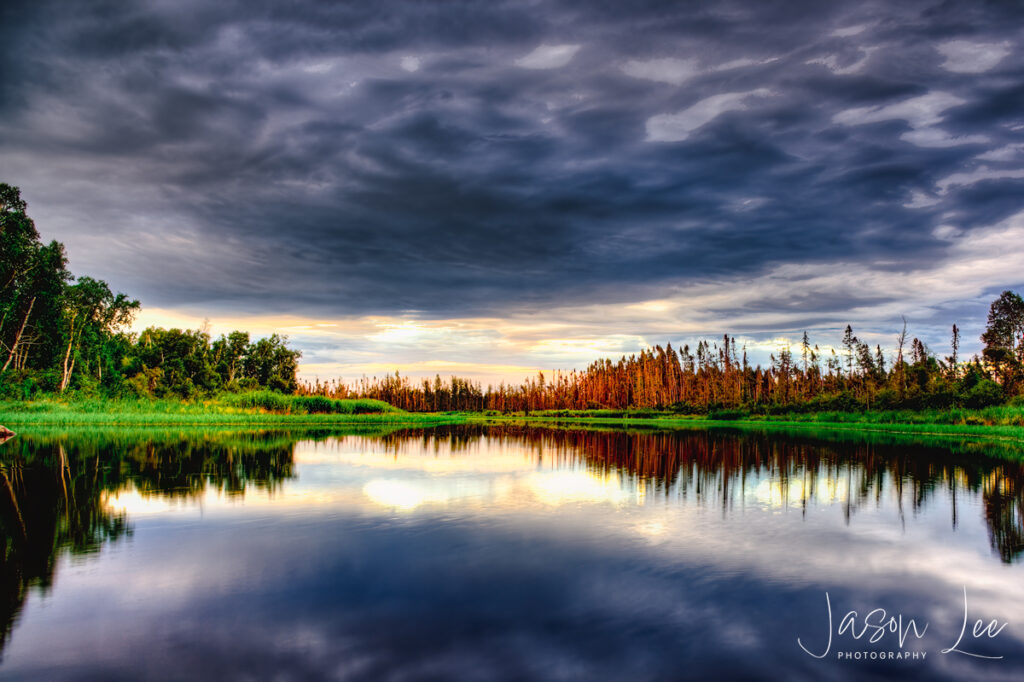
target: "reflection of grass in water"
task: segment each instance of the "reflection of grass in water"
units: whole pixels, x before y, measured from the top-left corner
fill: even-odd
[[[826,443],[854,443],[900,445],[917,445],[948,449],[955,452],[1019,460],[1024,458],[1024,429],[1013,427],[960,427],[949,425],[860,424],[848,423],[731,421],[727,422],[706,420],[653,418],[634,420],[615,418],[566,418],[560,417],[490,418],[473,419],[471,423],[516,424],[561,430],[569,430],[647,432],[690,432],[713,431],[719,433],[759,433],[815,439]]]
[[[752,415],[740,410],[720,411],[709,416],[678,415],[656,410],[597,410],[583,411],[561,410],[534,413],[530,415],[503,415],[496,413],[406,413],[374,400],[333,400],[319,397],[291,396],[263,391],[238,394],[223,394],[207,401],[157,400],[108,400],[93,398],[44,399],[26,402],[0,402],[0,414],[4,423],[22,430],[27,427],[86,426],[95,427],[122,426],[139,428],[181,426],[229,427],[238,426],[296,428],[391,428],[395,426],[418,427],[475,422],[496,423],[552,423],[587,428],[606,425],[671,429],[714,426],[725,424],[738,427],[780,430],[797,429],[819,432],[843,430],[857,433],[882,432],[907,435],[916,438],[997,439],[1024,443],[1024,406],[998,406],[975,410],[964,409],[904,411],[791,413],[775,415]]]
[[[19,435],[0,448],[0,458],[7,457],[16,452],[28,453],[35,450],[38,444],[74,441],[90,444],[94,446],[102,444],[122,447],[147,442],[164,442],[176,440],[196,440],[220,446],[244,449],[291,445],[300,440],[323,440],[327,438],[350,435],[381,436],[410,428],[411,424],[403,422],[354,422],[328,426],[289,424],[286,429],[273,425],[258,425],[248,428],[241,428],[237,425],[226,426],[183,424],[179,426],[156,425],[152,426],[141,425],[137,426],[100,424],[77,425],[72,429],[51,425],[27,426],[19,429]]]
[[[706,427],[718,432],[747,433],[751,432],[809,439],[824,443],[841,443],[900,446],[909,445],[947,450],[957,455],[968,454],[1014,460],[1024,459],[1024,439],[988,433],[961,433],[954,430],[933,432],[929,430],[911,431],[879,429],[862,425],[836,425],[807,423],[781,423],[752,423],[735,426],[712,426]]]
[[[471,416],[471,421],[547,424],[583,428],[593,425],[601,426],[616,425],[648,429],[700,429],[726,426],[743,428],[778,429],[844,430],[853,433],[884,432],[914,436],[941,436],[1002,439],[1019,441],[1024,445],[1024,427],[1008,425],[982,425],[934,423],[928,422],[912,423],[872,421],[766,420],[716,420],[703,418],[654,416],[637,418],[546,415],[528,416]]]
[[[823,422],[819,421],[746,420],[728,421],[646,415],[640,418],[547,415],[515,416],[462,413],[434,414],[411,413],[332,415],[245,414],[227,416],[217,413],[206,415],[194,407],[188,412],[154,414],[140,411],[121,414],[96,413],[82,423],[57,411],[41,413],[40,418],[20,419],[32,413],[4,415],[3,419],[24,435],[67,437],[71,426],[75,438],[117,438],[124,442],[165,437],[213,437],[223,439],[228,434],[275,433],[282,439],[320,439],[332,436],[357,435],[380,436],[403,430],[417,430],[462,424],[502,425],[530,425],[556,429],[669,431],[714,429],[810,436],[829,442],[853,442],[928,445],[1012,459],[1024,459],[1024,428],[1013,426],[989,426],[931,423],[897,423],[862,421]],[[0,457],[17,447],[15,439],[0,448]]]

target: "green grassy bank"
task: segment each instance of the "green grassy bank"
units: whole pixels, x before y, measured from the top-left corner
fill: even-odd
[[[906,410],[844,411],[797,411],[766,414],[740,409],[723,409],[704,414],[683,414],[662,410],[641,409],[633,410],[552,410],[517,413],[517,417],[543,418],[577,418],[600,419],[641,420],[648,419],[728,422],[732,421],[755,422],[795,422],[873,424],[936,424],[982,426],[1011,426],[1024,427],[1024,403],[972,409],[966,408]],[[498,415],[494,411],[486,415]]]
[[[285,395],[268,391],[236,394],[222,394],[213,399],[197,401],[170,400],[73,398],[65,399],[46,398],[32,401],[0,401],[0,424],[10,427],[41,425],[52,426],[93,425],[149,426],[193,425],[202,426],[239,425],[262,426],[310,426],[342,424],[392,424],[428,425],[464,421],[464,416],[437,414],[408,413],[376,400],[334,400],[329,398]]]
[[[972,409],[901,411],[796,413],[761,415],[726,409],[706,415],[682,415],[652,410],[599,410],[581,411],[561,410],[511,414],[491,413],[408,413],[376,400],[335,400],[321,397],[293,396],[264,391],[224,395],[203,401],[75,398],[0,402],[0,423],[9,427],[93,425],[154,426],[194,425],[199,426],[324,426],[371,424],[399,424],[415,426],[466,423],[523,423],[583,427],[592,426],[672,429],[716,426],[884,432],[936,436],[1009,439],[1024,442],[1024,406],[1016,405]]]
[[[1013,405],[973,409],[956,408],[947,410],[786,413],[770,415],[753,414],[739,410],[724,410],[705,415],[682,415],[656,410],[595,410],[581,411],[559,410],[503,415],[492,413],[473,415],[472,419],[568,425],[625,425],[635,428],[675,429],[680,428],[733,426],[740,428],[849,431],[908,434],[942,437],[996,438],[1024,442],[1024,406]]]
[[[633,429],[663,429],[724,428],[817,432],[826,430],[831,431],[869,433],[885,433],[934,437],[998,439],[1019,442],[1024,448],[1024,427],[1016,426],[910,423],[892,423],[861,421],[815,421],[811,420],[789,421],[780,419],[762,420],[757,419],[724,421],[708,419],[704,417],[649,417],[645,418],[615,417],[566,417],[534,415],[528,416],[494,416],[472,415],[467,420],[471,422],[489,421],[495,423],[515,422],[533,425],[546,425],[562,427],[625,427]]]

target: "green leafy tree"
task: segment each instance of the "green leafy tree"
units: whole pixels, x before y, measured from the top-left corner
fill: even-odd
[[[286,345],[287,337],[274,334],[270,337],[261,339],[248,346],[243,365],[245,377],[254,381],[260,386],[288,393],[294,392],[297,386],[296,376],[300,351],[289,349]]]
[[[5,183],[0,183],[0,295],[4,295],[12,289],[19,276],[23,276],[31,267],[33,253],[38,249],[40,240],[33,221],[26,215],[27,203],[21,198],[19,189]]]
[[[985,332],[980,337],[984,344],[983,356],[994,376],[1003,386],[1005,391],[1010,392],[1021,379],[1021,371],[1024,364],[1024,300],[1017,293],[1006,290],[990,306]]]
[[[64,298],[65,306],[65,322],[63,326],[65,351],[62,359],[59,391],[63,392],[70,384],[74,369],[80,359],[95,360],[98,364],[102,359],[102,350],[108,338],[129,325],[139,307],[139,301],[129,299],[123,294],[114,295],[104,281],[82,276],[74,285],[67,287]]]
[[[18,188],[0,182],[0,347],[4,353],[0,357],[0,376],[12,369],[21,371],[51,367],[57,342],[54,332],[61,318],[65,283],[70,279],[63,246],[56,241],[43,245],[33,222],[26,214],[27,204],[22,200]]]
[[[246,332],[234,331],[226,336],[221,336],[212,346],[213,360],[216,370],[225,384],[234,384],[242,371],[244,361],[250,342],[250,335]]]
[[[183,397],[192,397],[201,392],[213,391],[220,386],[220,378],[212,366],[208,334],[198,330],[163,329],[151,327],[141,332],[133,352],[135,361],[131,370],[133,376],[141,373],[147,376],[145,383],[157,396],[176,395]],[[152,370],[161,370],[158,375]]]

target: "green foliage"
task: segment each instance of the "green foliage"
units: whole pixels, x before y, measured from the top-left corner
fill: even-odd
[[[719,421],[734,421],[747,418],[749,414],[746,410],[738,409],[720,409],[712,411],[708,415],[708,419]]]
[[[1024,299],[1014,292],[1004,291],[990,306],[986,329],[981,338],[984,344],[983,356],[1003,386],[1009,389],[1021,384],[1024,379]]]
[[[992,406],[1000,404],[1004,399],[1003,389],[991,379],[983,378],[970,389],[962,394],[962,402],[965,406],[973,408],[980,408]]]
[[[263,390],[235,394],[223,393],[212,399],[200,400],[184,400],[178,397],[159,399],[102,397],[71,390],[59,396],[45,396],[29,401],[16,400],[0,401],[0,411],[7,426],[58,425],[128,425],[135,426],[176,425],[280,424],[295,425],[385,423],[431,424],[464,421],[465,417],[443,417],[436,415],[411,415],[380,401],[360,399],[347,400],[315,399]]]
[[[300,352],[286,347],[286,337],[275,335],[249,344],[249,334],[235,331],[211,344],[209,335],[201,331],[153,328],[146,328],[126,353],[123,371],[131,394],[142,397],[170,397],[193,398],[212,395],[221,390],[233,392],[248,389],[267,389],[290,392],[295,390],[297,365]]]
[[[247,347],[242,362],[245,377],[253,379],[257,384],[271,389],[290,393],[295,391],[297,384],[296,380],[297,364],[300,353],[289,349],[285,346],[286,337],[275,335],[268,338],[261,339]]]
[[[286,337],[276,335],[251,342],[246,332],[233,332],[212,343],[204,331],[150,328],[136,336],[127,332],[140,304],[121,293],[114,294],[105,282],[86,276],[75,278],[67,271],[64,246],[57,242],[43,244],[17,188],[0,182],[0,399],[28,400],[52,392],[112,398],[127,397],[196,399],[213,395],[220,390],[269,389],[294,393],[299,352],[286,347]]]

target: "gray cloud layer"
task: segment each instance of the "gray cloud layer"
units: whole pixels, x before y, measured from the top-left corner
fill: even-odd
[[[1017,3],[947,2],[497,2],[460,2],[288,3],[118,2],[5,4],[0,31],[0,179],[22,186],[42,230],[67,242],[77,271],[94,273],[156,306],[201,305],[237,310],[296,311],[319,316],[372,314],[479,315],[543,305],[656,299],[666,287],[760,272],[783,263],[859,262],[897,269],[919,268],[950,256],[942,225],[965,233],[1020,212],[1024,162],[1024,12]],[[808,315],[872,304],[852,281],[848,296],[837,298],[794,290]]]

